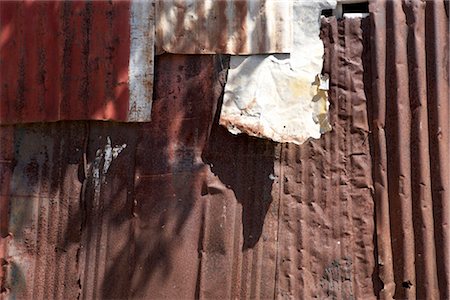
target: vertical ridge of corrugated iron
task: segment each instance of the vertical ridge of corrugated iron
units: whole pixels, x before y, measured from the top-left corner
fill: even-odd
[[[130,36],[129,19],[130,1],[60,1],[0,1],[1,50],[0,55],[1,82],[0,93],[1,100],[0,119],[1,123],[16,123],[46,121],[90,119],[102,119],[127,120],[129,96],[128,82],[128,64],[130,48]]]
[[[339,20],[330,18],[322,20],[322,30],[321,37],[325,45],[324,72],[330,74],[330,122],[334,130],[325,134],[318,140],[311,140],[300,146],[289,144],[283,144],[281,159],[281,195],[279,250],[277,281],[278,287],[276,298],[311,299],[309,298],[358,299],[370,299],[375,298],[373,275],[375,267],[374,246],[374,205],[372,195],[371,160],[368,138],[367,99],[363,89],[365,79],[362,61],[365,37],[369,28],[368,20],[353,19]]]
[[[380,275],[384,287],[381,292],[382,298],[448,298],[450,289],[449,276],[450,269],[449,226],[450,185],[449,180],[449,116],[448,11],[443,1],[374,1],[370,5],[373,21],[372,32],[373,74],[371,118],[375,194],[377,211],[377,235]]]
[[[71,124],[56,123],[25,126],[15,126],[14,131],[14,141],[10,141],[14,151],[14,167],[11,177],[9,198],[8,225],[7,253],[5,257],[7,277],[4,287],[12,298],[74,298],[78,297],[77,255],[80,237],[79,198],[81,185],[78,178],[78,171],[83,151],[83,124]]]

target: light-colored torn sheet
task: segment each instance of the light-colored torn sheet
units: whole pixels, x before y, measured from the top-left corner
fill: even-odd
[[[156,40],[155,45],[157,53],[165,52],[184,54],[246,54],[290,53],[291,49],[291,33],[289,8],[292,0],[156,0]]]
[[[323,9],[333,8],[336,3],[331,0],[322,0],[313,2],[301,0],[293,0],[292,5],[293,49],[290,54],[240,56],[231,56],[230,66],[220,118],[220,124],[226,126],[231,133],[246,133],[252,136],[268,138],[278,142],[289,142],[297,144],[301,144],[309,138],[320,138],[320,134],[332,130],[327,117],[329,104],[327,100],[328,80],[327,75],[320,75],[322,68],[324,51],[322,42],[319,37],[320,29],[320,16]]]

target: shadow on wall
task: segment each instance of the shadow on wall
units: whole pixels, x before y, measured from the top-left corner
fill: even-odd
[[[24,215],[18,203],[13,209],[18,221],[15,231],[15,243],[27,243],[28,256],[40,268],[26,276],[27,290],[18,292],[17,296],[59,294],[76,297],[79,292],[83,298],[103,297],[108,298],[183,296],[186,291],[196,293],[205,209],[205,182],[209,169],[205,162],[227,187],[233,191],[237,201],[242,205],[243,250],[254,247],[260,238],[266,214],[271,203],[274,143],[242,135],[234,136],[218,125],[217,101],[221,95],[225,78],[224,61],[219,61],[218,56],[197,56],[161,55],[156,60],[157,77],[152,122],[145,124],[102,122],[60,122],[48,124],[22,125],[15,130],[16,166],[13,177],[31,197],[40,197],[34,204],[38,214],[31,216]],[[51,289],[40,288],[44,279]],[[176,281],[178,289],[167,288]],[[13,292],[19,289],[11,285]],[[26,242],[28,236],[33,243]],[[27,208],[31,202],[24,202]]]
[[[235,135],[231,134],[227,129],[219,125],[217,119],[214,123],[207,149],[203,156],[205,163],[209,164],[213,173],[217,176],[223,184],[234,192],[236,199],[242,206],[242,211],[243,241],[242,250],[254,247],[259,240],[261,236],[266,215],[272,202],[272,194],[271,196],[273,181],[270,176],[274,176],[274,153],[275,143],[268,140],[251,137],[245,134]]]
[[[95,150],[102,145],[95,145],[95,138],[110,135],[114,145],[128,144],[119,163],[112,165],[98,201],[111,204],[88,208],[86,235],[88,248],[85,257],[95,261],[84,264],[87,271],[90,265],[102,267],[104,271],[86,273],[82,282],[84,297],[97,296],[91,293],[96,287],[90,288],[91,281],[98,280],[102,295],[107,298],[150,297],[181,297],[183,293],[194,294],[199,255],[197,251],[200,228],[202,224],[202,207],[201,194],[206,168],[200,158],[209,133],[218,97],[215,93],[220,67],[216,56],[193,56],[161,55],[156,60],[156,86],[152,112],[152,122],[144,124],[134,124],[106,125],[91,132],[92,148],[89,155],[91,162],[95,156]],[[92,183],[87,189],[90,194],[89,199],[96,199]],[[115,181],[126,184],[125,190],[116,190]],[[103,251],[101,247],[105,247],[108,253],[103,254],[105,260],[97,260]],[[104,219],[96,217],[102,214]],[[172,288],[175,283],[177,289]]]
[[[208,192],[205,188],[209,170],[204,161],[212,166],[212,170],[224,184],[234,191],[237,200],[243,207],[242,221],[243,227],[243,249],[252,248],[260,238],[265,216],[270,205],[272,182],[269,177],[273,172],[273,143],[245,136],[234,136],[218,125],[217,101],[222,91],[225,73],[218,73],[226,62],[219,62],[216,56],[188,56],[162,55],[157,60],[157,77],[152,123],[136,126],[136,139],[132,141],[125,124],[107,128],[108,132],[124,138],[115,139],[117,144],[127,143],[136,152],[123,155],[131,155],[122,166],[116,165],[110,172],[116,176],[122,172],[129,172],[128,178],[135,176],[129,184],[127,200],[110,198],[116,205],[127,202],[126,209],[133,220],[117,216],[113,218],[129,224],[130,235],[120,234],[125,240],[117,254],[107,254],[114,261],[107,266],[102,286],[103,295],[108,298],[133,297],[180,297],[190,292],[198,294],[198,272],[201,258],[200,253],[203,241],[205,202]],[[175,283],[179,290],[168,291],[166,287]],[[92,224],[88,226],[96,231],[100,224]],[[90,216],[94,223],[97,218]],[[90,155],[92,159],[95,146]],[[117,247],[112,244],[109,249]]]
[[[228,188],[234,191],[236,199],[242,206],[243,250],[254,247],[261,235],[265,217],[271,203],[274,143],[242,135],[234,136],[218,124],[217,100],[221,92],[225,73],[218,74],[221,67],[215,56],[204,57],[165,55],[159,57],[157,63],[157,77],[152,123],[140,125],[134,124],[102,125],[91,131],[88,157],[92,164],[97,149],[102,147],[94,142],[100,138],[104,144],[106,135],[110,135],[114,145],[128,144],[122,154],[122,161],[112,164],[100,197],[96,200],[92,182],[87,186],[86,213],[86,224],[82,231],[85,238],[85,275],[82,284],[84,297],[96,296],[90,293],[90,282],[100,281],[103,296],[107,298],[134,297],[181,297],[181,293],[198,292],[197,280],[204,226],[206,178],[209,170],[204,161],[212,166],[212,170]],[[92,265],[105,270],[104,278],[101,270],[94,272],[88,271]],[[176,283],[179,291],[168,291],[168,287]],[[96,207],[91,201],[99,201]]]

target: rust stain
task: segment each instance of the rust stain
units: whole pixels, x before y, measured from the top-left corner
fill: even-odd
[[[373,85],[367,85],[372,99],[370,125],[373,155],[375,198],[376,202],[378,261],[383,288],[380,294],[381,299],[398,298],[449,298],[450,285],[449,210],[450,169],[447,157],[449,152],[449,117],[448,12],[443,1],[374,1],[369,8],[373,15],[372,31],[373,37],[371,67],[373,72],[367,81],[373,80]]]
[[[147,124],[91,122],[63,122],[2,126],[0,132],[1,234],[0,255],[3,265],[0,275],[2,296],[50,298],[203,298],[364,298],[448,298],[448,222],[449,188],[448,53],[448,19],[442,1],[392,3],[376,1],[370,7],[374,19],[337,20],[333,18],[323,19],[321,36],[325,46],[323,72],[330,74],[330,121],[334,128],[319,140],[309,141],[302,145],[278,144],[244,135],[234,136],[218,125],[218,113],[227,67],[226,58],[210,55],[162,55],[157,58],[153,121]],[[100,191],[96,197],[92,172],[98,149],[104,149],[109,137],[112,145],[127,145],[103,175]],[[105,158],[96,161],[103,169]],[[86,12],[86,6],[79,6],[79,13]]]

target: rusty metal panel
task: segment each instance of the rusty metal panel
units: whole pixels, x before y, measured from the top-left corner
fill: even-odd
[[[450,231],[448,225],[450,221],[450,207],[449,120],[449,20],[448,1],[373,1],[369,8],[373,15],[372,38],[372,85],[367,85],[371,96],[371,125],[373,151],[374,183],[376,200],[378,259],[383,287],[381,297],[387,299],[393,298],[448,299],[450,288]]]
[[[109,298],[147,297],[158,298],[216,298],[220,296],[269,298],[274,295],[278,225],[278,189],[270,176],[278,176],[274,160],[274,144],[245,136],[235,137],[217,124],[211,129],[221,91],[226,73],[220,72],[221,63],[216,56],[163,56],[158,58],[159,72],[155,97],[155,119],[146,125],[107,123],[64,123],[16,126],[14,145],[17,151],[15,159],[21,162],[14,168],[12,186],[9,230],[13,232],[8,241],[6,295],[21,297],[58,295],[63,298],[74,298],[78,293],[84,298],[98,297]],[[79,134],[71,145],[80,144],[74,148],[67,145],[73,132]],[[241,176],[231,176],[233,168],[243,169]],[[45,282],[52,282],[54,289],[43,289]],[[28,202],[22,201],[18,194],[28,194]],[[237,153],[239,160],[232,164],[228,163]],[[122,149],[117,156],[106,154]],[[22,274],[19,279],[13,274]]]
[[[153,18],[154,9],[150,1],[83,1],[0,1],[0,95],[1,99],[0,114],[0,124],[44,121],[78,120],[150,121],[153,74],[154,23]]]
[[[367,99],[364,93],[363,46],[363,29],[368,27],[368,20],[355,19],[338,21],[334,18],[323,19],[321,36],[325,45],[324,72],[330,74],[330,122],[334,130],[325,134],[318,140],[311,140],[300,146],[292,144],[283,144],[281,151],[280,204],[278,248],[277,298],[308,299],[375,299],[375,290],[372,277],[375,269],[374,242],[375,227],[374,222],[374,205],[372,196],[371,159],[368,138]]]
[[[86,222],[83,226],[82,246],[80,252],[81,275],[80,280],[82,297],[125,298],[216,298],[224,294],[233,298],[256,296],[267,298],[274,294],[277,221],[277,204],[273,205],[270,212],[272,182],[268,177],[273,171],[272,145],[262,140],[235,138],[216,125],[213,130],[225,134],[224,139],[212,137],[208,140],[225,73],[219,74],[220,62],[216,56],[183,56],[163,55],[157,59],[157,75],[153,121],[147,125],[129,124],[95,124],[90,130],[88,165],[91,176],[86,185]],[[100,174],[101,188],[96,191],[95,167],[104,170],[105,158],[98,149],[105,149],[110,139],[112,148],[126,146],[111,163],[108,171]],[[237,149],[242,163],[251,157],[251,164],[247,164],[245,181],[230,178],[229,161]],[[212,149],[204,149],[213,142],[222,140],[228,146],[227,155],[216,156],[223,153],[223,144],[218,144]],[[266,168],[261,170],[261,159],[265,160]],[[213,168],[223,168],[227,165],[226,169],[219,171]],[[249,184],[255,185],[252,189],[248,189]]]
[[[9,187],[14,164],[13,138],[14,132],[14,128],[11,126],[0,126],[0,264],[1,262],[0,271],[0,293],[4,292],[6,269],[5,259],[7,251],[7,241],[9,234],[8,224],[9,220],[10,192]]]
[[[353,171],[362,169],[348,180],[362,181],[361,186],[355,187],[348,199],[361,205],[360,209],[352,206],[354,214],[361,212],[360,232],[355,232],[347,210],[339,202],[342,197],[332,198],[335,190],[328,192],[335,206],[326,208],[327,198],[320,198],[320,192],[330,181],[317,182],[323,161],[318,155],[292,156],[299,148],[242,135],[234,136],[218,124],[218,99],[223,90],[225,74],[221,68],[228,63],[215,56],[162,55],[158,58],[153,122],[144,125],[93,122],[85,123],[56,123],[60,125],[16,126],[14,145],[20,153],[14,158],[21,162],[14,168],[14,177],[24,177],[25,181],[12,180],[13,190],[24,185],[33,198],[26,204],[17,200],[11,201],[10,230],[14,232],[9,243],[7,262],[23,274],[48,259],[46,267],[25,275],[23,287],[10,277],[6,284],[9,293],[19,296],[56,294],[68,298],[79,293],[82,298],[221,298],[271,298],[285,295],[298,274],[285,270],[298,270],[301,254],[304,271],[317,275],[305,279],[305,287],[316,285],[317,291],[305,290],[305,295],[323,295],[342,287],[349,295],[369,295],[373,288],[367,282],[367,273],[373,267],[372,214],[371,199],[367,188],[367,145],[360,148],[366,154],[354,159]],[[338,190],[342,172],[348,172],[349,163],[334,169],[331,165],[333,159],[347,160],[352,152],[339,150],[335,156],[329,158],[329,175]],[[305,202],[316,197],[318,205],[302,209],[302,231],[289,225],[298,223],[294,213],[301,208],[290,189],[301,191]],[[339,144],[340,139],[355,137],[347,141],[361,141],[362,132],[351,134],[347,131],[336,131],[334,139],[305,144],[302,149],[313,148],[317,145]],[[318,242],[335,247],[320,253],[297,251],[299,243],[304,245],[311,242],[309,235],[313,233]],[[337,215],[347,220],[335,225],[337,235],[329,234],[330,230],[318,231],[315,219],[332,220],[337,219],[335,208],[342,208]],[[72,157],[70,149],[66,144],[73,131],[79,133],[75,143],[81,151]],[[317,169],[317,175],[302,183],[294,180],[300,171],[308,178],[307,166]],[[49,252],[70,236],[72,243],[62,245],[64,252]],[[350,284],[340,282],[336,275],[343,272],[352,278]],[[44,290],[42,278],[54,282],[54,290]],[[51,194],[47,186],[55,186],[55,191],[64,191],[68,197]],[[340,126],[350,126],[350,119],[345,114],[339,120]],[[63,266],[65,271],[64,280],[53,274]],[[41,251],[19,252],[29,244]],[[292,284],[292,295],[297,297],[302,290]],[[339,241],[345,249],[333,256]],[[51,167],[59,164],[64,171],[53,172]],[[42,180],[28,187],[28,178]],[[350,232],[358,236],[353,239],[341,236]],[[358,126],[364,126],[364,112]],[[54,260],[55,254],[68,259]],[[362,67],[355,62],[356,74]],[[74,231],[66,236],[65,227]],[[325,61],[340,61],[333,56]],[[359,50],[350,57],[357,59]],[[48,173],[60,176],[48,178]],[[333,81],[335,91],[339,82]],[[52,232],[61,232],[55,238]],[[70,205],[62,205],[70,199]],[[310,195],[311,186],[316,187]],[[354,249],[355,257],[349,254]]]
[[[201,1],[193,0],[156,0],[156,42],[157,52],[162,52],[192,54],[211,54],[215,53],[230,54],[286,53],[290,52],[292,44],[291,26],[292,22],[292,1],[282,0],[269,1],[265,0],[222,0],[218,1],[210,0]]]
[[[86,202],[87,221],[83,229],[82,249],[80,253],[82,297],[119,298],[193,298],[195,294],[199,260],[198,246],[202,221],[203,203],[200,192],[205,167],[199,158],[213,117],[214,97],[215,92],[212,79],[216,67],[215,58],[211,56],[163,56],[157,59],[157,77],[154,106],[154,117],[151,123],[145,125],[131,124],[97,124],[91,127],[88,157],[90,174],[96,173],[95,169],[100,168],[100,189],[96,189],[95,178],[91,177],[87,183]],[[103,172],[106,160],[97,149],[105,149],[109,138],[113,148],[127,145],[111,163],[108,172]],[[95,270],[91,265],[98,266]]]
[[[157,58],[153,121],[149,123],[64,122],[1,127],[1,255],[7,278],[1,287],[2,295],[20,298],[76,298],[212,298],[360,298],[389,297],[448,298],[448,264],[449,154],[448,35],[448,16],[442,2],[387,2],[371,4],[372,20],[323,20],[321,37],[324,42],[324,72],[330,74],[330,121],[334,130],[302,145],[279,144],[245,135],[234,136],[218,125],[220,101],[228,61],[220,56],[162,55]],[[6,214],[8,222],[6,229],[3,218]]]
[[[14,128],[13,153],[14,166],[10,184],[4,184],[1,188],[9,189],[8,232],[6,237],[2,235],[7,246],[3,264],[6,270],[6,280],[1,290],[13,299],[48,298],[76,298],[79,292],[77,279],[77,255],[79,247],[81,222],[79,206],[79,196],[82,188],[77,175],[83,151],[83,124],[71,124],[55,123],[51,125],[34,125]]]

